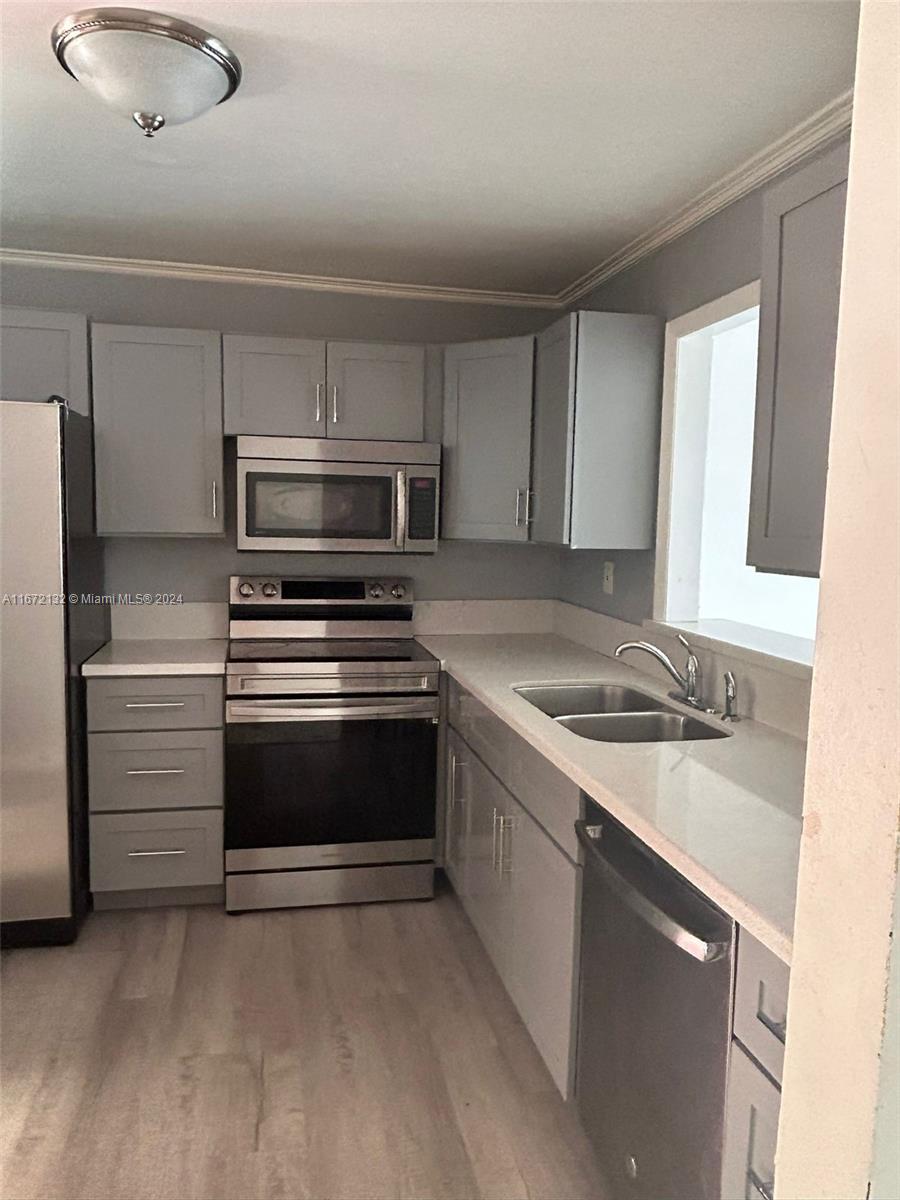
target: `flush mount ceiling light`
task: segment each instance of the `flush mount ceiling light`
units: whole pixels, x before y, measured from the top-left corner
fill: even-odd
[[[164,126],[185,123],[231,97],[241,82],[241,65],[235,54],[221,41],[204,30],[178,18],[151,11],[127,8],[86,9],[63,18],[53,29],[50,41],[61,66],[105,104],[125,116],[130,116],[148,138]]]

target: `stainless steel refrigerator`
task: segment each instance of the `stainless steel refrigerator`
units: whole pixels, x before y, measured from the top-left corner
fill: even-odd
[[[47,403],[0,401],[0,921],[0,939],[4,945],[38,945],[73,941],[87,902],[87,809],[85,705],[80,666],[108,637],[108,607],[99,601],[103,581],[101,545],[93,531],[92,423],[55,398]]]

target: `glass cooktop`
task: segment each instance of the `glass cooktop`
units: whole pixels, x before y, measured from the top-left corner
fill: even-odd
[[[232,640],[229,644],[228,660],[232,662],[344,662],[435,662],[434,657],[412,639],[368,639],[362,640],[306,639],[276,640],[260,639],[256,640]]]

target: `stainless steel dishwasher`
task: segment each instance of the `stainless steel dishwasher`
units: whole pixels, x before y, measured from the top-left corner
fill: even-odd
[[[731,1028],[734,922],[599,807],[587,801],[587,819],[575,824],[584,855],[576,1095],[578,1107],[614,1200],[717,1200],[720,1195],[727,1061]]]

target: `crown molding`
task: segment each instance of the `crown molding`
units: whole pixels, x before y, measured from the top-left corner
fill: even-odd
[[[259,269],[230,267],[182,262],[98,256],[48,251],[0,247],[0,262],[11,265],[65,269],[160,278],[174,278],[196,282],[220,282],[422,301],[435,301],[534,308],[553,308],[559,305],[554,295],[409,284],[372,280],[273,272]]]
[[[851,88],[703,191],[676,213],[628,243],[562,290],[553,294],[460,288],[438,285],[420,285],[371,280],[274,272],[267,270],[167,261],[97,256],[0,247],[0,263],[194,281],[232,283],[420,301],[435,301],[528,308],[567,309],[605,282],[649,255],[847,132],[851,126],[853,95]]]
[[[558,307],[569,307],[600,285],[688,231],[848,131],[852,120],[853,89],[842,94],[700,193],[676,213],[625,245],[593,269],[555,295]]]

